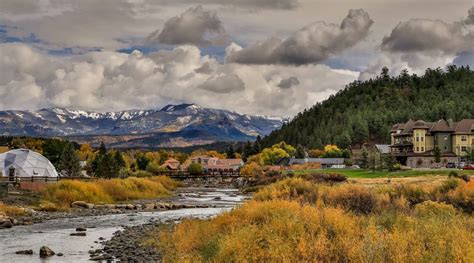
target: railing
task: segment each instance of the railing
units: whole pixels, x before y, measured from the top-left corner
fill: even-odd
[[[23,177],[19,177],[17,176],[13,177],[5,176],[7,177],[4,176],[0,177],[0,181],[7,182],[56,182],[62,180],[78,180],[87,181],[95,179],[96,178],[86,177],[51,177],[41,176]]]

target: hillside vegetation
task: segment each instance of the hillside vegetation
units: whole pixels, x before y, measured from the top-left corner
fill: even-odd
[[[451,179],[437,185],[404,184],[370,188],[348,184],[332,185],[319,184],[299,178],[290,178],[270,185],[255,194],[254,199],[231,211],[208,220],[186,219],[176,226],[168,229],[158,229],[155,233],[151,233],[145,244],[153,245],[162,252],[166,262],[471,262],[474,258],[474,219],[472,215],[474,196],[474,182],[465,183],[456,179]]]
[[[300,144],[310,148],[321,148],[327,144],[336,144],[342,148],[367,141],[385,143],[389,142],[389,132],[392,125],[399,122],[405,122],[410,119],[422,119],[426,121],[436,121],[443,118],[457,120],[474,117],[474,105],[473,101],[474,87],[474,72],[468,68],[449,66],[446,71],[439,69],[427,69],[424,76],[410,75],[405,71],[396,77],[389,77],[386,67],[379,77],[366,81],[355,81],[328,99],[299,114],[290,122],[263,139],[263,145],[267,147],[281,141],[294,145]]]

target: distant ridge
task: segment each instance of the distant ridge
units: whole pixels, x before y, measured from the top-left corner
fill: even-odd
[[[65,136],[77,138],[86,141],[90,138],[97,140],[101,137],[113,137],[113,143],[118,147],[125,146],[133,146],[151,144],[158,146],[162,145],[167,147],[186,146],[211,143],[221,141],[241,141],[252,140],[258,135],[263,136],[268,134],[273,130],[280,128],[285,119],[270,117],[246,115],[224,110],[205,108],[195,104],[180,104],[178,105],[168,105],[160,109],[142,110],[130,110],[111,112],[100,112],[63,108],[52,108],[35,111],[18,110],[10,111],[0,111],[0,135],[19,135],[52,137]]]

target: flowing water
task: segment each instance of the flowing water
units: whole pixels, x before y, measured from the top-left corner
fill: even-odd
[[[0,262],[84,262],[89,260],[89,250],[101,248],[101,244],[95,243],[101,237],[107,239],[111,238],[114,232],[121,229],[125,226],[133,226],[147,223],[151,220],[163,221],[168,220],[179,220],[183,218],[206,218],[214,216],[230,209],[244,200],[246,196],[240,195],[236,189],[230,189],[187,188],[181,190],[177,203],[196,204],[203,204],[217,206],[210,208],[195,208],[163,211],[145,212],[136,212],[125,214],[119,214],[57,219],[27,226],[16,226],[10,229],[0,230]],[[45,259],[39,258],[39,250],[40,246],[47,246],[57,253],[64,253],[62,257],[55,256]],[[70,233],[74,233],[77,227],[87,227],[87,236],[70,236]],[[16,255],[15,251],[33,249],[34,255]]]

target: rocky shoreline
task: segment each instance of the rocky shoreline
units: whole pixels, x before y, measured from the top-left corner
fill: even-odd
[[[97,242],[103,245],[103,248],[89,251],[91,261],[108,261],[117,260],[125,262],[160,262],[162,257],[161,253],[150,245],[144,244],[144,237],[145,237],[154,231],[160,226],[167,223],[151,222],[150,223],[137,226],[127,227],[114,233],[113,237],[109,240]],[[172,224],[169,221],[168,224]]]

